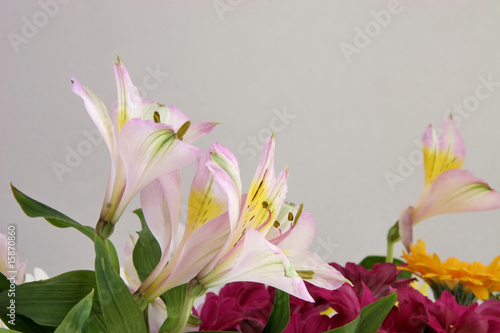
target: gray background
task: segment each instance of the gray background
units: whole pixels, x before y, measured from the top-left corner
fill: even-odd
[[[86,225],[95,226],[108,178],[109,158],[105,143],[89,143],[84,133],[95,130],[80,98],[71,92],[70,79],[73,75],[97,94],[110,109],[117,97],[112,64],[118,51],[144,97],[177,106],[195,122],[216,121],[224,123],[198,144],[206,149],[213,140],[227,145],[238,156],[246,188],[258,163],[251,137],[260,145],[270,126],[275,129],[277,143],[276,168],[287,165],[290,170],[288,201],[303,202],[307,210],[315,214],[319,231],[313,247],[326,261],[358,261],[368,254],[385,254],[385,234],[405,206],[416,203],[423,186],[423,168],[419,163],[418,143],[428,123],[439,124],[455,105],[473,101],[480,77],[500,82],[499,48],[500,26],[498,1],[394,2],[397,12],[383,28],[373,15],[389,9],[387,1],[142,1],[39,1],[3,1],[1,13],[1,174],[0,185],[2,230],[4,234],[9,224],[17,225],[19,254],[22,260],[29,258],[29,270],[38,265],[52,276],[68,270],[92,268],[94,252],[90,241],[73,229],[57,229],[42,220],[26,218],[11,195],[9,181],[31,196],[63,212]],[[477,260],[489,263],[499,253],[500,211],[434,217],[415,227],[415,239],[425,239],[429,251],[470,261]],[[496,188],[500,188],[500,114],[500,90],[498,86],[465,117],[456,117],[468,151],[464,167]],[[131,211],[139,206],[137,198],[125,212],[112,237],[120,252],[129,233],[140,227]],[[347,59],[340,48],[343,42],[354,46],[358,29],[371,28],[369,42]],[[410,158],[417,166],[404,170],[404,180],[391,188],[383,175],[387,172],[397,173]],[[72,167],[65,162],[69,150],[86,152]],[[58,177],[54,171],[55,161],[72,169]],[[194,167],[185,170],[185,188],[189,186]],[[277,117],[285,112],[290,117],[284,121]],[[162,72],[155,79],[149,72]],[[215,10],[223,3],[225,12]],[[402,253],[400,244],[394,253]]]

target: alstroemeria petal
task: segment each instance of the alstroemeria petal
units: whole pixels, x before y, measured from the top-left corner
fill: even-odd
[[[100,133],[104,140],[112,156],[116,156],[117,152],[116,145],[117,147],[115,130],[111,122],[107,109],[101,100],[91,91],[81,85],[82,84],[73,77],[72,78],[72,89],[74,93],[82,98],[84,102],[87,111]]]
[[[310,251],[296,250],[283,250],[283,252],[290,261],[293,267],[303,279],[319,287],[331,290],[339,288],[344,283],[349,282],[340,272],[325,262],[315,253]]]
[[[163,257],[167,262],[173,250],[174,238],[177,233],[179,222],[182,198],[180,174],[178,170],[161,176],[146,186],[141,192],[141,206],[149,228],[161,247]]]
[[[399,233],[401,240],[407,251],[410,251],[410,245],[412,242],[413,224],[413,220],[412,215],[414,208],[410,206],[404,210],[400,215],[398,222]]]
[[[117,60],[114,67],[116,81],[118,93],[118,120],[119,130],[121,130],[126,122],[130,119],[135,118],[142,118],[142,102],[137,88],[132,82],[127,70],[119,57],[117,55]]]
[[[429,184],[435,180],[439,175],[448,170],[455,169],[460,169],[465,159],[465,144],[460,134],[454,125],[451,117],[443,121],[442,128],[443,133],[439,139],[437,137],[436,131],[429,125],[423,137],[423,145],[424,161],[426,180],[426,184]]]
[[[187,143],[191,143],[200,138],[210,133],[219,123],[215,122],[202,122],[204,123],[200,123],[192,124],[189,129],[186,133],[183,138],[183,141]]]
[[[73,77],[72,80],[72,88],[73,92],[82,98],[84,102],[87,111],[103,138],[110,152],[111,163],[110,172],[107,189],[105,195],[101,212],[101,218],[106,218],[109,210],[109,204],[111,201],[113,196],[113,192],[118,188],[123,185],[123,179],[117,179],[117,174],[119,173],[120,161],[119,154],[118,154],[116,130],[112,123],[107,110],[102,101],[90,90],[82,86],[80,82]]]
[[[215,179],[216,179],[218,184],[224,191],[227,196],[227,202],[231,229],[234,230],[239,219],[241,206],[241,196],[242,188],[238,163],[234,155],[226,147],[219,144],[214,144],[210,155],[211,159],[205,164]]]
[[[120,154],[126,173],[126,186],[116,215],[119,216],[130,200],[145,186],[158,177],[176,170],[190,163],[200,154],[201,150],[193,146],[187,144],[177,139],[176,133],[167,125],[150,121],[144,121],[141,119],[135,118],[128,121],[123,127],[119,135],[119,148]]]
[[[169,125],[177,132],[178,130],[185,122],[190,120],[189,117],[173,106],[166,106],[157,102],[142,100],[143,105],[143,109],[142,120],[154,120],[154,113],[158,112],[159,119],[161,123]]]
[[[149,320],[149,332],[154,333],[158,333],[163,323],[167,317],[167,313],[166,306],[159,297],[149,304],[148,314]]]
[[[139,237],[138,234],[130,234],[125,246],[123,255],[124,255],[123,259],[121,262],[120,275],[127,285],[132,292],[138,289],[141,283],[133,262],[133,250],[137,241]]]
[[[266,139],[259,164],[249,189],[246,202],[245,204],[247,213],[245,219],[248,222],[252,216],[257,215],[258,211],[262,209],[262,202],[265,201],[269,187],[275,182],[274,160],[275,144],[274,136]],[[244,228],[250,227],[245,225]]]
[[[227,213],[204,224],[193,233],[186,241],[177,259],[172,259],[172,262],[167,266],[168,270],[164,270],[161,275],[164,278],[155,280],[144,294],[147,297],[153,293],[159,295],[174,287],[188,282],[197,275],[208,262],[210,262],[223,245],[229,232],[229,223]]]
[[[413,225],[424,219],[440,214],[490,210],[500,208],[500,194],[483,181],[477,178],[470,172],[466,170],[452,169],[445,172],[438,177],[423,194],[413,213]]]
[[[207,151],[197,160],[197,170],[191,186],[188,207],[186,227],[188,232],[191,233],[205,223],[226,212],[227,208],[227,195],[215,179],[207,164],[210,160],[211,151]]]
[[[256,230],[248,230],[245,236],[243,245],[243,249],[240,254],[237,264],[219,278],[207,281],[206,287],[212,287],[222,285],[230,282],[245,281],[255,282],[267,284],[284,291],[292,295],[310,302],[314,302],[307,289],[302,279],[293,268],[290,262],[279,248],[265,240],[263,236]]]
[[[291,250],[306,251],[314,240],[316,233],[316,223],[313,214],[308,213],[303,211],[300,216],[300,217],[295,226],[291,227],[289,231],[283,233],[272,238],[270,234],[266,235],[266,239],[283,250]],[[287,229],[287,224],[293,224],[293,219],[291,222],[286,215],[285,218],[276,220],[284,227],[283,231]],[[297,208],[291,210],[287,209],[284,211],[293,212],[291,218],[296,214]],[[274,231],[272,235],[276,235],[274,229],[278,229],[280,227],[270,229]],[[291,207],[288,205],[282,205],[285,207]],[[284,210],[282,207],[282,213]]]

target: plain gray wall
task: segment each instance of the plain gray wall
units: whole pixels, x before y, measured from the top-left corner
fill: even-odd
[[[455,105],[467,104],[469,111],[455,117],[466,144],[467,155],[464,167],[496,188],[500,188],[500,85],[493,86],[488,97],[479,100],[473,96],[482,79],[500,82],[499,44],[500,30],[500,7],[497,1],[260,1],[111,1],[43,0],[39,1],[3,1],[1,13],[1,168],[0,190],[2,229],[5,234],[8,223],[17,225],[18,251],[22,260],[29,258],[29,270],[41,266],[52,276],[68,270],[92,268],[94,258],[91,242],[75,230],[54,228],[45,221],[26,217],[15,202],[9,187],[9,181],[29,195],[61,211],[86,225],[96,225],[109,173],[109,155],[105,143],[90,143],[84,134],[95,130],[80,98],[71,92],[70,79],[73,75],[97,94],[110,109],[117,97],[112,64],[117,51],[145,97],[178,107],[195,122],[216,121],[224,123],[198,144],[206,149],[213,140],[226,145],[239,157],[244,184],[247,188],[259,161],[252,141],[258,145],[272,126],[277,139],[276,168],[288,165],[290,172],[288,201],[305,203],[305,209],[315,214],[319,231],[313,248],[327,261],[358,261],[368,254],[385,254],[385,234],[405,206],[415,204],[424,184],[418,144],[428,123],[438,126]],[[434,217],[415,227],[415,239],[424,238],[430,251],[445,257],[456,256],[463,260],[489,262],[500,253],[500,211]],[[129,233],[138,230],[140,224],[131,211],[139,206],[137,198],[125,212],[112,238],[120,252]],[[387,171],[397,174],[400,167],[405,179],[390,188],[384,176]],[[68,151],[79,149],[87,154],[71,167],[66,164]],[[53,168],[54,162],[65,164],[72,170],[57,177]],[[188,189],[194,169],[191,165],[184,173],[184,186]],[[396,246],[395,255],[401,255],[401,245]],[[360,34],[368,29],[368,39]]]

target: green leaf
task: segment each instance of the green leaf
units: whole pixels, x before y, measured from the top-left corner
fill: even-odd
[[[0,319],[11,329],[19,330],[24,333],[50,333],[54,332],[55,328],[53,327],[39,325],[34,322],[29,318],[18,314],[16,314],[15,319],[14,326],[8,321],[13,320],[6,315],[3,311],[0,315]]]
[[[10,282],[6,276],[2,273],[0,271],[0,292],[4,291],[9,289],[11,283]]]
[[[362,260],[359,264],[369,270],[371,270],[376,263],[385,263],[386,257],[384,256],[368,256]],[[410,272],[406,271],[400,271],[402,272],[398,275],[398,279],[403,278],[408,278],[408,279],[412,278],[412,274]],[[397,266],[398,266],[405,263],[405,262],[399,259],[395,258],[393,260],[393,264]]]
[[[58,211],[50,207],[27,196],[11,184],[11,188],[15,198],[26,215],[33,218],[38,217],[43,217],[51,224],[59,228],[65,228],[72,227],[80,231],[92,240],[94,239],[94,229],[88,226],[84,226]]]
[[[162,325],[159,331],[162,332],[168,332],[175,328],[181,316],[184,303],[186,299],[187,291],[187,284],[184,284],[171,289],[166,292],[160,296],[163,301],[166,305],[168,317]]]
[[[103,318],[91,313],[91,314],[87,320],[84,324],[84,326],[82,332],[87,333],[106,333],[107,331],[106,327],[104,323],[104,319]]]
[[[47,280],[30,282],[16,286],[15,295],[16,314],[22,315],[32,319],[36,323],[41,325],[57,327],[63,320],[69,311],[83,298],[96,287],[94,272],[81,270],[68,272]],[[8,289],[0,293],[0,309],[8,306],[10,299]]]
[[[395,292],[371,304],[367,305],[361,309],[360,316],[351,322],[345,325],[326,332],[324,333],[375,333],[379,330],[380,326],[394,305],[397,299],[397,293]]]
[[[161,247],[151,232],[145,220],[143,213],[141,209],[138,209],[133,212],[140,218],[142,229],[139,233],[139,238],[133,250],[133,262],[139,277],[142,283],[147,278],[157,265],[161,258]]]
[[[109,253],[103,240],[96,235],[95,240],[95,250],[96,254],[95,267],[97,287],[98,292],[103,315],[108,332],[112,333],[116,332],[123,333],[129,332],[134,333],[146,333],[147,331],[143,315],[133,296],[113,266]]]
[[[81,224],[60,212],[46,205],[27,196],[11,184],[11,188],[14,196],[17,201],[26,215],[33,218],[41,217],[48,221],[51,224],[59,228],[66,228],[71,227],[76,229],[85,235],[94,242],[95,229],[89,226],[85,226]],[[113,264],[116,270],[119,271],[119,264],[116,250],[111,242],[107,239],[107,246],[109,250]]]
[[[285,329],[288,324],[290,317],[289,296],[286,292],[276,289],[274,304],[267,323],[264,328],[263,333],[281,333]]]
[[[77,333],[81,333],[84,324],[89,317],[91,311],[92,305],[92,300],[94,293],[94,289],[90,293],[73,307],[66,316],[63,321],[58,327],[54,333],[63,333],[68,332]]]

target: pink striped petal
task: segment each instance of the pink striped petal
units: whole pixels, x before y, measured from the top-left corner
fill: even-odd
[[[234,230],[239,219],[241,206],[241,196],[242,188],[238,163],[234,155],[225,146],[218,144],[213,144],[211,153],[210,154],[211,159],[205,164],[219,185],[224,191],[227,198],[228,211],[232,230]]]
[[[237,263],[231,261],[222,265],[220,269],[225,271],[225,274],[213,277],[208,276],[203,282],[207,288],[218,286],[231,282],[246,281],[262,283],[267,284],[282,290],[292,295],[310,302],[315,302],[308,292],[304,282],[293,268],[290,262],[279,248],[265,240],[263,236],[256,230],[248,230],[245,237],[242,250]],[[225,266],[234,265],[231,269],[226,271]]]
[[[132,82],[128,72],[126,68],[117,55],[117,60],[114,67],[116,81],[118,93],[118,119],[119,129],[121,130],[127,121],[134,118],[142,118],[142,102],[137,88]]]
[[[82,98],[88,113],[102,136],[112,156],[118,156],[115,130],[111,122],[107,109],[101,100],[92,92],[88,89],[82,86],[80,82],[73,77],[72,80],[72,88],[73,92]]]
[[[206,151],[197,162],[197,171],[193,180],[190,193],[186,226],[189,234],[205,223],[223,214],[227,209],[227,198],[225,192],[214,178],[207,165],[210,160],[211,151]]]
[[[216,126],[220,124],[221,123],[213,122],[202,122],[204,123],[200,123],[192,124],[189,129],[186,133],[183,138],[183,141],[187,143],[191,143],[200,138],[210,133]]]
[[[288,212],[292,213],[293,217],[297,212],[297,207],[292,205],[293,209],[285,209],[286,214],[280,214],[285,216],[277,220],[280,224],[280,229],[283,225],[285,230],[290,230],[270,239],[275,234],[278,227],[272,228],[273,234],[266,235],[266,239],[283,250],[291,250],[306,251],[314,241],[316,233],[316,223],[313,214],[308,213],[303,211],[295,226],[292,227],[293,221],[288,220]],[[291,206],[285,205],[283,205],[289,207]]]
[[[161,176],[146,186],[141,192],[141,206],[149,228],[161,247],[162,253],[162,259],[164,258],[166,264],[173,250],[175,236],[178,228],[181,208],[181,203],[182,197],[180,179],[180,172],[177,170]]]
[[[214,257],[222,247],[229,233],[229,223],[227,213],[204,224],[193,233],[186,241],[182,247],[172,260],[162,272],[159,278],[148,285],[149,276],[142,286],[149,286],[142,291],[146,298],[153,299],[164,293],[166,291],[179,285],[187,283],[197,275]]]
[[[500,208],[500,194],[494,190],[485,182],[475,177],[471,172],[466,170],[453,169],[447,171],[440,175],[422,195],[412,215],[413,219],[413,224],[432,216],[449,213],[455,213],[490,210]]]
[[[310,251],[296,250],[283,250],[283,252],[290,261],[290,262],[293,267],[304,280],[312,284],[325,289],[332,290],[339,288],[344,283],[349,282],[340,272],[325,262],[315,253]]]
[[[423,137],[423,144],[424,162],[426,177],[426,184],[429,184],[435,180],[439,175],[448,170],[455,169],[460,169],[465,159],[465,144],[460,134],[454,125],[452,118],[451,117],[443,121],[442,128],[442,135],[438,138],[436,131],[429,125]]]
[[[157,111],[160,118],[160,122],[164,124],[170,125],[174,129],[175,133],[185,122],[190,120],[189,117],[173,106],[166,106],[157,102],[153,102],[145,100],[142,100],[143,106],[142,120],[154,120],[153,116]]]
[[[115,215],[115,219],[121,215],[121,213],[130,200],[141,190],[152,181],[162,175],[177,170],[193,161],[201,152],[200,149],[187,144],[177,139],[175,132],[167,125],[150,121],[144,121],[141,119],[135,118],[128,121],[123,127],[119,136],[119,148],[120,154],[126,173],[126,186],[119,206]]]
[[[398,222],[399,234],[403,244],[409,253],[410,251],[410,244],[412,243],[413,223],[412,212],[413,214],[414,208],[410,206],[404,210],[401,214]]]

